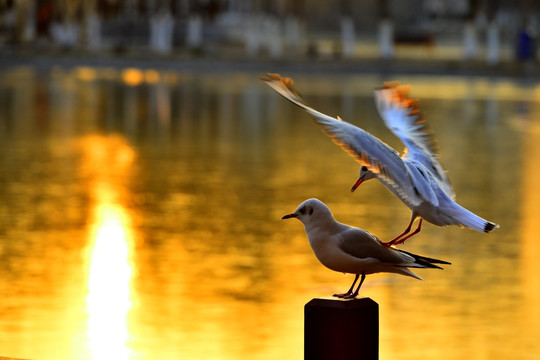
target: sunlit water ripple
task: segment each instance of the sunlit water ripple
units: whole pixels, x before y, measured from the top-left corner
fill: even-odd
[[[29,68],[9,69],[0,78],[0,346],[1,356],[43,359],[180,359],[299,359],[303,353],[303,306],[312,298],[346,290],[352,278],[325,269],[313,257],[300,222],[279,220],[306,198],[317,197],[326,202],[340,221],[365,228],[386,240],[402,231],[411,213],[378,182],[364,183],[354,195],[348,191],[358,172],[356,163],[316,128],[307,116],[257,81],[257,74],[191,75],[166,71],[77,68],[39,72]],[[412,85],[412,96],[417,97],[438,140],[442,164],[446,167],[460,203],[481,215],[502,225],[490,235],[457,228],[440,228],[426,223],[421,233],[406,244],[404,249],[453,262],[443,271],[417,271],[426,281],[385,274],[368,276],[362,294],[380,303],[380,359],[535,359],[539,353],[540,316],[539,243],[536,234],[540,224],[540,85],[479,78],[399,77],[392,78]],[[329,77],[300,75],[294,77],[307,102],[362,127],[401,151],[401,145],[377,118],[370,90],[388,78],[374,75]]]

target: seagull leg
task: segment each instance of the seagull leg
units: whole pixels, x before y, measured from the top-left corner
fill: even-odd
[[[365,273],[362,273],[362,276],[359,284],[357,288],[354,293],[349,297],[351,298],[356,298],[358,295],[360,289],[366,277]]]
[[[405,231],[393,239],[389,241],[384,243],[385,242],[382,243],[384,246],[389,247],[393,245],[402,243],[403,242],[399,242],[403,237],[409,233],[412,227],[412,225],[417,216],[414,212],[412,213],[411,219]],[[420,231],[418,227],[414,233],[409,235],[405,237],[405,240],[412,236]]]
[[[411,229],[414,219],[414,217],[413,217],[410,222],[408,226],[403,233],[402,233],[393,239],[386,243],[384,243],[386,247],[387,246],[388,247],[392,245],[401,238],[409,233]]]
[[[359,277],[359,274],[356,274],[355,278],[352,285],[348,291],[346,293],[342,294],[334,294],[333,296],[340,298],[348,298],[353,294],[353,290],[356,283]]]
[[[394,244],[395,245],[403,244],[405,241],[414,235],[420,232],[422,223],[422,217],[419,222],[418,226],[415,231],[408,235],[396,241]]]

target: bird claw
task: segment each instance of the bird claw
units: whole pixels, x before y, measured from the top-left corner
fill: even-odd
[[[382,245],[388,248],[392,247],[396,245],[400,245],[404,243],[406,241],[405,240],[400,240],[402,239],[395,241],[396,240],[392,240],[387,242],[381,242]]]
[[[348,292],[349,293],[339,294],[335,294],[332,296],[337,297],[343,299],[352,299],[356,298],[357,294],[352,293]]]
[[[380,240],[378,240],[380,244],[384,246],[385,247],[389,248],[395,245],[400,244],[402,243],[400,242],[398,242],[394,239],[387,242],[384,242]]]

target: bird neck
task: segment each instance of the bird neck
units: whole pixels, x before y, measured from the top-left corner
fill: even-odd
[[[306,233],[309,237],[310,233],[316,233],[321,234],[326,233],[330,233],[336,229],[339,225],[339,223],[335,221],[333,217],[322,219],[316,219],[316,221],[313,221],[308,224],[304,224]]]

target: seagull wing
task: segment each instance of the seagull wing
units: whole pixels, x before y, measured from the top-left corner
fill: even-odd
[[[443,269],[436,264],[450,265],[449,262],[441,260],[418,255],[406,251],[393,248],[388,248],[382,245],[377,237],[362,229],[353,227],[350,227],[341,233],[338,242],[338,246],[341,250],[350,255],[362,259],[367,258],[374,259],[382,264],[399,267],[428,268],[432,268]]]
[[[455,196],[445,171],[437,160],[437,148],[435,139],[418,107],[418,101],[408,96],[408,87],[402,86],[398,86],[396,82],[385,83],[382,88],[376,89],[374,93],[376,107],[385,124],[402,142],[406,148],[406,152],[404,156],[405,162],[409,159],[423,165],[424,169],[432,174],[431,178],[450,198],[454,198]],[[427,200],[431,196],[426,196]]]
[[[408,170],[400,156],[395,150],[364,130],[357,127],[338,118],[331,117],[313,109],[305,104],[299,94],[294,88],[294,84],[291,78],[283,78],[277,74],[268,74],[268,78],[260,78],[284,97],[313,116],[314,120],[333,141],[340,146],[361,164],[365,166],[376,175],[381,182],[406,202],[412,205],[419,205],[422,200],[419,194],[414,189]]]
[[[341,250],[350,255],[360,259],[367,258],[375,259],[382,263],[390,265],[407,266],[414,264],[415,260],[412,256],[404,252],[400,252],[382,245],[376,237],[365,230],[353,227],[349,227],[348,229],[340,233],[338,242],[338,246]]]
[[[423,175],[421,176],[428,179],[430,185],[439,188],[451,199],[455,199],[455,194],[449,181],[446,172],[434,157],[421,152],[416,152],[414,153],[408,152],[403,156],[403,160],[410,171],[412,167],[415,167],[414,173]],[[413,183],[418,186],[415,182],[413,177]]]
[[[408,86],[398,86],[396,82],[384,83],[382,88],[376,89],[374,92],[376,107],[386,126],[402,141],[409,151],[414,152],[418,151],[435,157],[436,151],[436,144],[435,139],[432,133],[429,129],[423,115],[418,108],[418,100],[412,99],[408,96]]]

